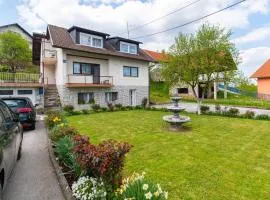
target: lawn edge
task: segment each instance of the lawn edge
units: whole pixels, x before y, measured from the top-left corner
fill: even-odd
[[[55,173],[58,180],[58,182],[64,197],[67,200],[75,200],[75,198],[73,197],[71,188],[70,188],[66,179],[63,172],[62,171],[58,163],[54,154],[54,153],[51,140],[52,139],[48,138],[48,149],[50,160],[53,166],[54,170]],[[46,127],[46,132],[48,136],[48,130]]]

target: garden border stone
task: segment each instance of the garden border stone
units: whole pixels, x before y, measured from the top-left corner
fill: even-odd
[[[54,168],[54,170],[58,180],[58,182],[62,191],[63,195],[66,200],[77,200],[73,197],[71,188],[70,188],[66,179],[63,172],[62,171],[58,163],[54,154],[54,153],[51,140],[52,139],[48,138],[48,146],[49,156],[52,164]],[[46,127],[46,132],[48,135],[48,130]]]

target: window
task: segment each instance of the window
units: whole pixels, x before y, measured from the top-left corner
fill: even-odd
[[[74,62],[73,65],[73,74],[85,74],[99,76],[99,71],[100,70],[96,69],[100,67],[99,64],[83,63]]]
[[[123,69],[123,76],[128,77],[138,77],[139,76],[138,71],[138,67],[134,67],[124,66]]]
[[[88,34],[84,33],[80,33],[80,44],[82,45],[91,46],[89,47],[103,48],[103,38],[98,36]]]
[[[105,95],[105,102],[109,102],[116,101],[118,98],[118,92],[106,92]]]
[[[120,41],[120,50],[121,52],[133,54],[137,54],[137,45],[135,44],[128,43]]]
[[[13,90],[0,90],[0,95],[13,95]]]
[[[33,91],[31,90],[18,90],[18,95],[29,95],[33,93]]]
[[[78,93],[78,104],[88,104],[93,102],[94,100],[94,94],[93,92],[90,92],[86,93]]]
[[[178,94],[188,94],[188,88],[177,88]]]

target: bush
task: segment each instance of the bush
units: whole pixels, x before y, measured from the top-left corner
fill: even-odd
[[[74,151],[78,157],[77,161],[88,176],[97,178],[101,178],[106,184],[110,191],[112,191],[119,187],[122,180],[122,171],[124,166],[124,162],[125,156],[130,150],[132,146],[127,143],[118,143],[114,140],[110,140],[104,141],[98,145],[94,145],[90,143],[89,138],[85,136],[74,136],[75,146]]]
[[[47,117],[45,119],[45,123],[48,128],[51,129],[56,126],[64,122],[63,114],[61,112],[57,111],[51,111],[47,112]]]
[[[270,116],[265,114],[260,114],[262,115],[257,115],[255,118],[255,119],[260,120],[270,120]]]
[[[251,119],[254,118],[255,114],[255,112],[249,110],[247,111],[246,112],[243,116],[245,118]]]
[[[83,112],[81,113],[85,115],[89,114],[89,110],[85,109],[84,109],[80,112]]]
[[[114,105],[111,103],[107,103],[107,104],[109,111],[113,112],[114,110]]]
[[[144,108],[147,106],[148,100],[145,96],[142,100],[141,106]]]
[[[64,111],[70,114],[72,114],[74,110],[74,106],[72,105],[65,105],[63,108]]]
[[[131,199],[148,200],[146,199],[157,200],[164,200],[168,198],[168,193],[162,190],[159,184],[154,184],[150,181],[144,178],[144,174],[141,175],[136,173],[129,177],[123,180],[123,183],[117,191],[117,195],[120,200]]]
[[[225,112],[226,117],[227,116],[231,116],[234,117],[239,115],[239,109],[235,108],[230,108],[229,110]]]
[[[90,177],[90,178],[86,176],[87,177],[80,177],[77,182],[74,182],[72,186],[72,190],[73,194],[76,198],[76,199],[85,200],[106,200],[107,193],[103,183],[101,179],[94,178]]]
[[[44,114],[45,112],[44,113],[44,109],[45,108],[40,107],[36,108],[37,115],[38,114]]]
[[[67,136],[69,136],[70,137],[75,135],[79,133],[78,132],[75,128],[64,124],[59,124],[61,125],[56,126],[52,129],[51,130],[49,134],[49,136],[53,142],[57,142],[60,138]]]
[[[205,105],[203,105],[200,107],[201,113],[203,113],[204,114],[210,111],[210,107]]]
[[[215,111],[219,113],[221,112],[221,106],[218,104],[216,104],[215,107]]]
[[[55,151],[60,162],[70,169],[75,175],[77,177],[79,177],[81,174],[81,169],[79,165],[77,163],[75,155],[72,153],[74,146],[74,144],[71,138],[66,136],[64,137],[59,139],[59,141],[57,141],[55,145],[56,145]]]
[[[107,107],[101,107],[101,111],[105,112],[109,110],[108,109]]]
[[[137,105],[136,107],[135,105],[135,109],[142,109],[142,106]]]
[[[92,108],[94,112],[98,112],[100,109],[100,105],[96,104],[94,104],[93,103]]]
[[[119,110],[121,110],[123,106],[121,105],[123,104],[115,104],[115,107]]]

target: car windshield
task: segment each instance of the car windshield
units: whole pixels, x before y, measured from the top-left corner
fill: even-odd
[[[26,100],[22,99],[4,99],[3,101],[11,108],[21,108],[28,107],[27,102]]]

